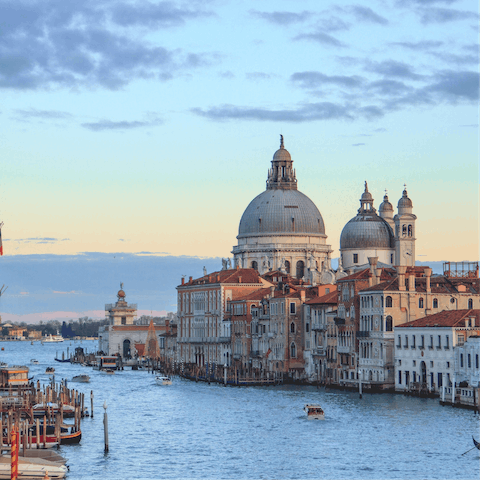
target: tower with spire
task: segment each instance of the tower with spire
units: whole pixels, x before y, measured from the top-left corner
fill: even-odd
[[[405,184],[402,196],[399,200],[397,205],[398,213],[394,218],[395,230],[395,255],[396,265],[403,266],[415,266],[415,222],[417,217],[413,213],[413,204],[411,200],[408,196],[407,190]]]

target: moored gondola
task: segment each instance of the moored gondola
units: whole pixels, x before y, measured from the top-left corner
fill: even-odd
[[[477,442],[473,436],[472,435],[473,442],[476,448],[480,450],[480,442]]]

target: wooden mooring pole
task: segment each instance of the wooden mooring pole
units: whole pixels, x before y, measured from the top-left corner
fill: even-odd
[[[105,446],[104,451],[107,453],[109,450],[108,429],[108,422],[107,409],[107,405],[105,401],[103,407],[105,411],[104,414],[103,424],[104,422],[104,438]]]
[[[93,391],[92,389],[90,394],[91,406],[91,417],[92,419],[94,415],[93,400],[94,396]]]

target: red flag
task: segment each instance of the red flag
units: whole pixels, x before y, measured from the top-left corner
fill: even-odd
[[[267,352],[266,353],[265,357],[268,358],[268,357],[272,351],[270,348],[269,348]]]

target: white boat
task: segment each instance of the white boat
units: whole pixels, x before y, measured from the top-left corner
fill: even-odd
[[[45,476],[48,471],[48,478],[65,478],[68,470],[66,466],[59,463],[37,458],[31,458],[19,457],[18,462],[18,479],[39,478],[46,478]],[[10,456],[0,457],[0,479],[11,479],[11,461]]]
[[[43,338],[43,342],[46,343],[55,343],[64,342],[64,338],[60,335],[51,335],[51,334]]]
[[[170,377],[157,375],[155,378],[156,383],[160,385],[172,385],[172,381]]]
[[[33,364],[39,364],[39,361],[36,359],[31,359],[30,363],[31,362]]]
[[[72,378],[72,382],[84,383],[88,383],[90,381],[90,377],[87,375],[77,375]]]
[[[108,368],[101,368],[100,371],[101,373],[110,374],[110,375],[115,374],[115,370]]]
[[[35,417],[41,417],[47,414],[47,410],[54,414],[55,414],[61,410],[60,404],[56,403],[48,402],[46,403],[38,403],[33,406],[33,412]],[[71,405],[65,404],[63,406],[63,414],[65,418],[70,418],[74,417],[75,411],[75,407]]]
[[[309,419],[324,420],[325,418],[325,414],[321,406],[317,404],[307,404],[304,406],[304,410],[307,414],[307,418]]]

